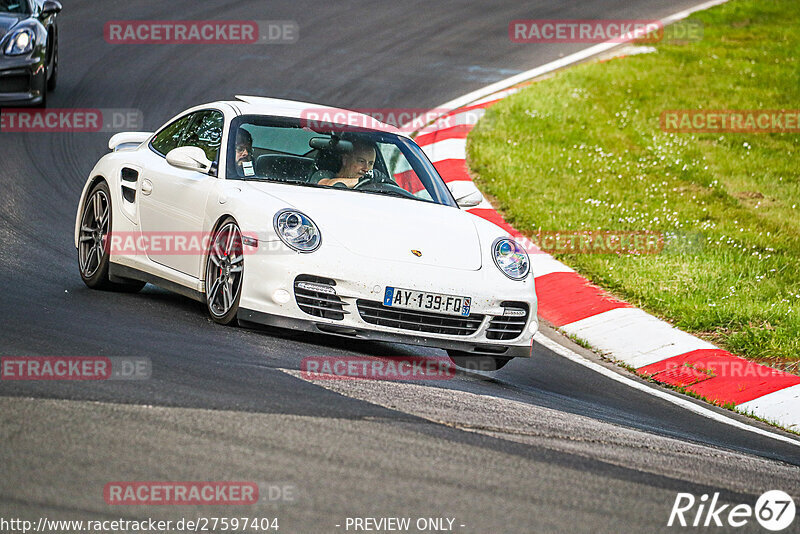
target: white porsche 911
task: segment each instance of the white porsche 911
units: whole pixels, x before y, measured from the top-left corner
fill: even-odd
[[[497,226],[463,210],[481,200],[478,190],[454,181],[457,199],[418,145],[392,127],[368,119],[369,129],[304,120],[304,109],[343,111],[311,104],[257,97],[238,97],[237,101],[221,101],[196,107],[179,114],[155,133],[129,132],[114,135],[109,142],[110,153],[101,158],[88,177],[79,202],[74,235],[81,277],[90,288],[138,291],[148,282],[204,302],[212,319],[219,323],[256,323],[304,331],[441,348],[460,366],[497,369],[514,357],[529,357],[537,324],[534,281],[526,251]]]

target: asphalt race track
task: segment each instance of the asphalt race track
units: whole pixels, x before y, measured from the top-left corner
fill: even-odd
[[[721,502],[753,504],[762,492],[776,488],[800,496],[800,446],[716,422],[606,378],[538,346],[533,360],[516,360],[494,375],[460,374],[453,380],[412,384],[335,381],[312,383],[299,378],[300,361],[306,356],[445,354],[415,347],[221,327],[208,319],[201,304],[151,286],[134,295],[89,291],[80,280],[72,235],[77,200],[88,172],[105,150],[109,133],[0,133],[0,292],[4,309],[0,332],[0,356],[144,356],[153,361],[150,381],[66,382],[0,382],[0,517],[91,519],[223,516],[277,517],[283,533],[345,532],[346,517],[455,517],[455,533],[664,531],[677,492],[720,494]],[[428,108],[587,46],[579,44],[512,44],[506,36],[511,19],[658,18],[692,5],[697,1],[605,0],[578,2],[427,2],[100,1],[66,1],[60,18],[60,79],[48,102],[50,108],[134,108],[143,111],[145,130],[152,130],[186,107],[239,94],[263,95],[352,108],[402,107]],[[109,45],[102,38],[107,20],[215,19],[296,20],[301,39],[295,45]],[[103,486],[110,481],[244,480],[292,485],[296,498],[246,507],[111,507],[103,501]]]

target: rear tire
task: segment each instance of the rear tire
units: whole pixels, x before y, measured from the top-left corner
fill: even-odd
[[[111,195],[108,186],[105,182],[101,182],[94,186],[85,199],[80,223],[78,249],[80,275],[83,281],[89,288],[101,290],[109,290],[127,292],[136,292],[143,288],[146,283],[133,280],[123,283],[109,281],[109,272],[110,243],[108,235],[113,227],[112,222]]]
[[[448,355],[453,363],[458,367],[469,370],[486,371],[490,372],[499,370],[514,358],[488,356],[453,350],[448,350]]]

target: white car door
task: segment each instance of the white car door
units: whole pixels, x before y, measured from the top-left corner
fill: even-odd
[[[166,161],[166,152],[181,146],[196,146],[203,149],[210,160],[215,161],[218,155],[224,120],[221,112],[214,110],[202,110],[180,118],[166,127],[154,137],[142,174],[139,208],[140,228],[149,259],[160,264],[197,278],[201,277],[205,238],[202,234],[208,196],[217,184],[217,178],[206,173],[174,167]]]

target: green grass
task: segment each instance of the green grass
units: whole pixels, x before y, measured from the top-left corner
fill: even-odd
[[[572,341],[578,345],[584,348],[592,350],[591,344],[585,340],[577,336],[571,334],[567,334],[562,331],[561,333],[565,335]]]
[[[656,44],[657,52],[573,67],[531,86],[491,107],[467,139],[468,163],[480,188],[495,200],[496,206],[515,227],[533,238],[538,231],[577,230],[649,231],[662,232],[667,240],[662,253],[649,255],[574,254],[558,258],[624,299],[737,354],[796,372],[800,354],[800,135],[767,133],[688,134],[663,132],[658,124],[661,111],[674,109],[800,109],[800,3],[795,0],[734,0],[691,17],[705,25],[701,42]]]

